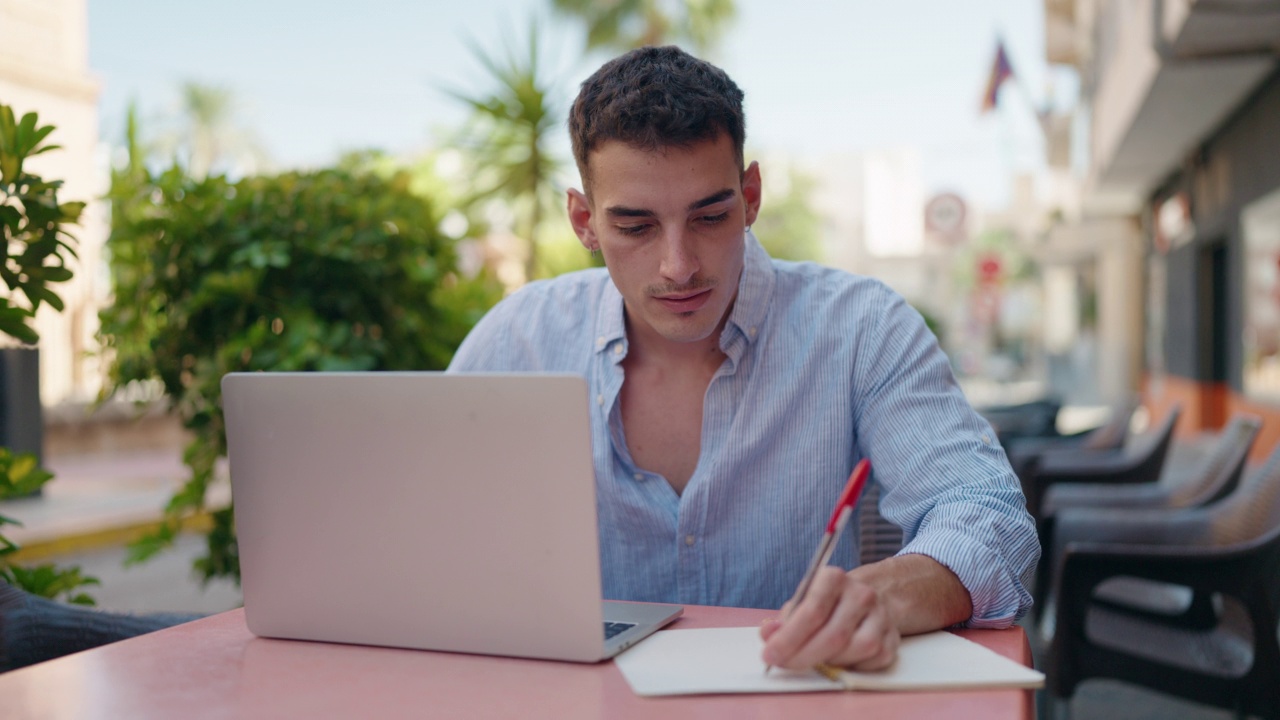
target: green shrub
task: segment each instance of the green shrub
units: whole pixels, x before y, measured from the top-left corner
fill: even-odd
[[[195,438],[184,454],[191,478],[169,503],[163,528],[132,546],[131,560],[142,560],[171,543],[185,518],[202,510],[216,461],[226,450],[220,391],[221,376],[232,371],[341,371],[442,369],[473,324],[500,296],[500,287],[485,276],[469,280],[458,277],[453,243],[436,230],[439,216],[427,200],[410,192],[407,174],[383,175],[336,169],[253,177],[234,182],[222,177],[193,179],[177,166],[156,176],[136,163],[113,174],[113,228],[108,243],[114,286],[114,303],[101,313],[103,345],[111,360],[110,377],[113,391],[136,381],[159,381],[171,405]],[[205,578],[239,574],[231,509],[214,511],[207,556],[196,562]]]

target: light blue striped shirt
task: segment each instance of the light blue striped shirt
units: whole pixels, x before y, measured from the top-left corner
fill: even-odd
[[[904,529],[904,553],[927,554],[955,572],[972,596],[970,627],[1006,626],[1024,614],[1032,602],[1025,588],[1040,550],[1019,486],[989,425],[966,403],[946,359],[918,313],[881,282],[813,264],[773,261],[749,233],[739,291],[719,344],[727,358],[706,389],[700,457],[682,496],[660,476],[636,467],[625,443],[619,400],[627,347],[623,300],[604,269],[589,270],[529,284],[500,303],[473,329],[451,364],[451,371],[536,371],[576,373],[586,377],[593,399],[592,434],[598,497],[603,582],[605,598],[778,609],[794,592],[853,466],[864,456],[871,461],[874,479],[882,485],[881,514]],[[846,569],[858,564],[858,527],[849,527],[832,560]]]

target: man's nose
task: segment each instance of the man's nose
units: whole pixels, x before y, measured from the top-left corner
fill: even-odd
[[[690,238],[682,229],[668,231],[663,241],[663,255],[660,271],[663,277],[673,283],[682,284],[689,282],[695,275],[700,268],[696,255],[691,245]]]

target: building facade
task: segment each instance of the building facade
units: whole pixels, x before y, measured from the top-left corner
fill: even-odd
[[[1110,355],[1112,383],[1125,374],[1158,416],[1176,403],[1183,408],[1182,434],[1218,429],[1234,411],[1262,413],[1266,423],[1255,452],[1268,453],[1280,438],[1280,186],[1280,6],[1241,0],[1045,0],[1046,48],[1049,62],[1070,65],[1079,72],[1081,91],[1075,114],[1074,170],[1083,190],[1080,214],[1063,231],[1068,244],[1089,245],[1098,264],[1099,318],[1111,321],[1111,332],[1101,332],[1099,342]]]

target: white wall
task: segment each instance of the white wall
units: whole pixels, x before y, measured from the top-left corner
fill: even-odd
[[[99,198],[106,190],[107,167],[101,160],[97,109],[98,83],[88,69],[86,0],[0,0],[0,102],[12,106],[17,115],[37,111],[41,125],[54,124],[57,128],[49,139],[63,148],[36,157],[26,167],[47,178],[65,181],[58,199],[89,201],[80,226],[70,230],[77,236],[79,260],[71,265],[76,274],[72,281],[53,286],[66,304],[66,311],[60,314],[43,307],[37,317],[36,327],[41,336],[41,397],[45,404],[92,398],[101,386],[100,362],[85,355],[95,348],[93,340],[97,327],[97,312],[109,291],[101,252],[107,233],[107,207]]]

